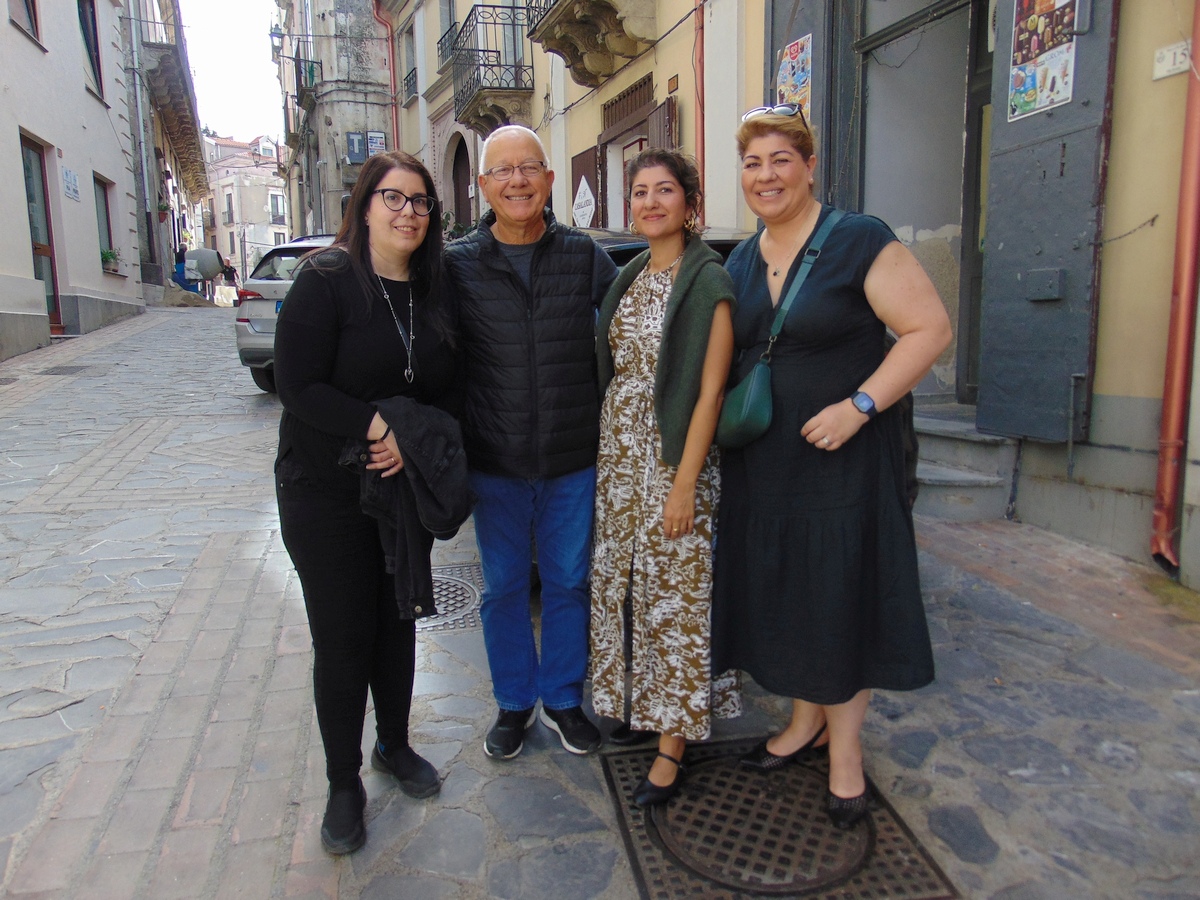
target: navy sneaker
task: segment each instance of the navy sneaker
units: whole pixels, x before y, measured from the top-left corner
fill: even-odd
[[[598,729],[583,713],[580,706],[559,710],[541,709],[540,716],[542,723],[557,733],[564,749],[574,754],[581,755],[589,754],[600,748],[602,742],[601,735]]]
[[[515,711],[501,709],[495,723],[486,736],[484,747],[486,755],[495,759],[511,759],[517,756],[523,748],[524,731],[534,722],[535,708]]]

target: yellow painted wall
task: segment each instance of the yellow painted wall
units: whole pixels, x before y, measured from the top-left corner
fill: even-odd
[[[1109,162],[1104,239],[1111,240],[1102,250],[1095,393],[1146,398],[1161,398],[1172,278],[1185,103],[1189,76],[1180,74],[1152,81],[1154,51],[1190,37],[1195,0],[1145,0],[1121,5],[1114,96],[1112,142]],[[1155,223],[1119,238],[1156,215]]]

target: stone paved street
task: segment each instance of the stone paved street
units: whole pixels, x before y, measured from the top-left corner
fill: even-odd
[[[598,758],[570,757],[542,725],[531,728],[521,757],[502,765],[484,757],[481,741],[494,713],[480,631],[421,632],[413,723],[413,743],[446,778],[440,796],[416,802],[368,768],[368,844],[349,859],[334,860],[321,851],[318,830],[324,803],[323,760],[311,702],[311,650],[299,587],[279,538],[271,475],[279,407],[236,361],[231,309],[161,309],[0,364],[0,894],[11,897],[185,898],[635,898],[639,894]],[[1028,526],[1005,522],[965,525],[919,520],[924,585],[938,664],[938,682],[919,693],[877,695],[865,731],[868,772],[963,896],[1007,900],[1200,897],[1200,603],[1155,572]],[[717,738],[762,734],[782,718],[782,703],[753,689],[747,715],[720,727]],[[469,566],[477,562],[470,528],[436,549],[435,565]]]

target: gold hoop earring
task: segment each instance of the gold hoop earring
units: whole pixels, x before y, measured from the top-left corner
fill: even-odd
[[[695,233],[698,222],[698,217],[693,211],[683,224],[684,231],[690,234]]]
[[[629,229],[630,233],[635,235],[639,234],[637,227],[636,222],[630,222]]]

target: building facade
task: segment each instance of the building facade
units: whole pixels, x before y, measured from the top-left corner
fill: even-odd
[[[137,262],[137,198],[132,163],[121,9],[109,3],[79,3],[79,15],[55,14],[55,4],[25,0],[9,4],[9,25],[0,31],[0,140],[0,206],[14,213],[0,250],[0,359],[49,344],[51,333],[81,333],[140,310],[142,299]]]
[[[279,0],[280,22],[271,39],[284,94],[285,143],[288,149],[282,166],[293,215],[293,230],[297,234],[335,233],[340,225],[342,202],[356,181],[361,165],[371,153],[399,146],[393,107],[394,88],[386,30],[382,27],[372,0]]]
[[[177,0],[126,0],[125,34],[128,70],[139,75],[129,80],[128,102],[130,109],[129,126],[133,132],[132,160],[136,200],[138,272],[146,302],[155,302],[174,269],[174,257],[179,247],[203,247],[203,204],[209,191],[194,87],[187,52],[184,29]]]
[[[764,78],[767,99],[778,99],[795,87],[794,47],[804,47],[811,115],[821,140],[820,185],[829,201],[878,215],[890,223],[930,272],[957,325],[957,339],[920,390],[926,413],[938,414],[937,401],[957,401],[979,433],[1012,439],[1018,452],[1010,472],[1009,515],[1143,559],[1158,558],[1191,585],[1200,584],[1200,530],[1192,524],[1200,492],[1200,455],[1187,440],[1195,402],[1189,394],[1195,324],[1172,317],[1172,307],[1196,308],[1196,225],[1179,214],[1200,204],[1194,167],[1200,158],[1197,77],[1183,50],[1194,31],[1192,2],[1179,2],[1157,14],[1113,0],[960,0],[851,3],[779,0],[768,7]]]
[[[207,245],[233,264],[243,280],[270,248],[287,242],[291,236],[285,180],[281,176],[278,149],[272,141],[262,135],[247,143],[208,134],[203,138],[208,181],[211,191],[204,214]]]

